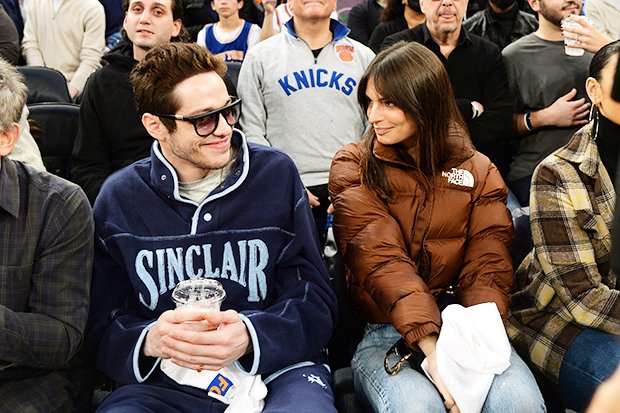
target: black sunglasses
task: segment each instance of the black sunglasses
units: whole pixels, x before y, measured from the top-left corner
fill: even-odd
[[[221,114],[229,126],[234,126],[239,119],[241,111],[241,98],[230,96],[231,102],[220,108],[206,113],[190,116],[188,117],[176,114],[156,114],[154,115],[163,118],[188,122],[193,124],[196,134],[200,136],[207,136],[211,134],[217,129],[220,117]]]

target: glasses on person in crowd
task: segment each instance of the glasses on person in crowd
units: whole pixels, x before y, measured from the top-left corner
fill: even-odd
[[[231,102],[220,108],[204,113],[191,116],[184,116],[177,114],[155,114],[157,117],[188,122],[193,124],[196,134],[200,136],[207,136],[213,133],[217,129],[221,114],[229,126],[234,126],[239,119],[241,111],[241,98],[230,96]]]

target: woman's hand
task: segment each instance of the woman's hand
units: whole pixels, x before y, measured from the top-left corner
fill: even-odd
[[[620,412],[620,369],[619,367],[611,377],[598,387],[588,408],[587,413],[616,413]]]
[[[578,41],[577,47],[581,48],[590,53],[596,53],[601,48],[607,44],[611,43],[613,40],[597,30],[588,20],[580,16],[571,15],[570,19],[578,23],[580,27],[572,27],[568,26],[562,28],[565,37]]]
[[[428,371],[434,383],[444,400],[444,405],[447,411],[451,413],[459,413],[460,411],[453,398],[438,374],[436,360],[436,350],[437,336],[434,334],[424,337],[416,342],[425,355],[428,363]]]

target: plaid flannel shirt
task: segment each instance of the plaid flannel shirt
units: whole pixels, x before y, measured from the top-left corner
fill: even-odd
[[[70,395],[71,389],[80,385],[80,380],[70,376],[69,370],[73,366],[72,359],[81,345],[89,308],[89,292],[92,267],[94,231],[92,213],[87,199],[79,187],[45,172],[39,172],[7,158],[0,159],[0,411],[70,412],[74,408]]]
[[[600,160],[596,143],[591,137],[592,123],[578,131],[569,143],[546,158],[535,170],[532,181],[530,209],[530,218],[534,248],[518,269],[515,275],[508,327],[508,333],[516,348],[523,354],[528,354],[533,366],[557,383],[564,354],[574,338],[585,329],[592,328],[620,336],[620,292],[616,288],[616,276],[610,269],[611,228],[615,202],[615,192],[608,174]]]

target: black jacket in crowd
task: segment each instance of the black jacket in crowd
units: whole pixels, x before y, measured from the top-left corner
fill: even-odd
[[[379,5],[376,0],[365,0],[352,7],[348,15],[347,25],[350,30],[349,37],[362,43],[367,46],[373,32],[378,25],[383,7]]]
[[[12,65],[17,65],[19,61],[20,51],[20,44],[17,30],[13,22],[0,3],[0,56]]]
[[[136,110],[129,80],[129,73],[138,62],[133,58],[133,48],[131,43],[122,42],[102,58],[107,64],[92,74],[87,82],[81,99],[79,127],[73,151],[71,173],[72,180],[83,188],[92,205],[106,177],[115,171],[149,155],[153,139],[146,131]]]
[[[384,41],[387,37],[400,32],[408,29],[408,25],[406,20],[404,16],[379,24],[373,32],[369,41],[368,45],[375,53],[379,53],[382,47],[381,47]]]
[[[496,44],[501,50],[506,46],[524,36],[536,31],[538,27],[538,21],[533,15],[519,10],[515,7],[512,13],[514,20],[514,25],[511,33],[507,37],[502,30],[501,24],[494,16],[488,7],[486,9],[475,14],[463,23],[463,27],[469,32],[486,39]]]
[[[450,78],[457,104],[466,123],[473,142],[477,150],[490,157],[504,177],[507,172],[510,160],[509,144],[512,133],[512,115],[513,103],[509,91],[506,67],[499,48],[489,41],[469,33],[462,27],[457,45],[447,59],[442,55],[439,46],[431,37],[426,24],[422,24],[413,28],[397,33],[386,38],[382,48],[403,40],[408,42],[415,41],[429,48],[444,64]],[[472,100],[481,103],[485,112],[473,119]]]

